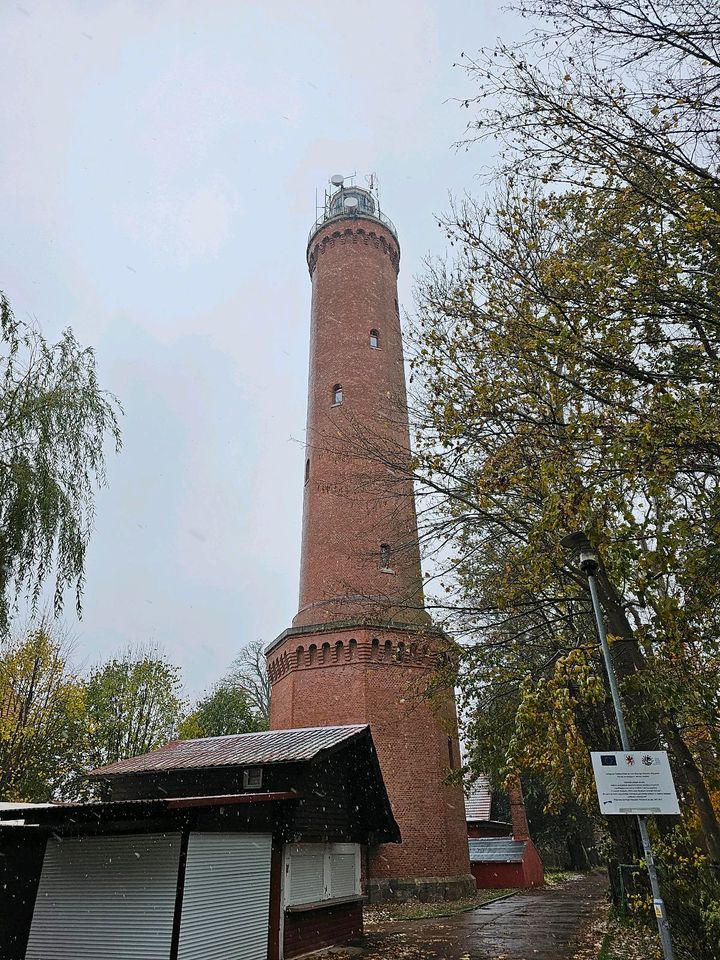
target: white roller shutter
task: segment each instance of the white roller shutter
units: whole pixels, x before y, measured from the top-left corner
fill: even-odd
[[[271,834],[212,833],[192,832],[189,837],[179,942],[178,960],[263,960],[267,957],[271,866]]]
[[[168,960],[171,942],[180,850],[180,834],[151,834],[145,835],[48,839],[25,960]]]
[[[284,895],[286,905],[292,906],[343,899],[360,895],[360,845],[350,843],[306,843],[289,845],[285,849]]]

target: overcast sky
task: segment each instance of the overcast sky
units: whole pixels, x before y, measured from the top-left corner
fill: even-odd
[[[397,224],[402,249],[400,300],[405,310],[412,306],[412,283],[426,254],[444,249],[433,215],[446,209],[448,192],[473,188],[474,175],[492,158],[487,148],[458,153],[452,149],[468,118],[453,100],[473,93],[466,76],[453,65],[460,55],[508,35],[513,27],[499,0],[297,0],[21,0],[5,0],[0,11],[3,55],[0,59],[0,212],[0,283],[20,318],[34,317],[50,339],[70,325],[82,343],[96,347],[101,383],[124,403],[124,450],[109,462],[109,487],[99,494],[96,529],[88,556],[84,617],[78,622],[70,603],[65,614],[83,661],[94,663],[130,643],[154,640],[181,666],[189,692],[198,693],[223,673],[245,641],[270,640],[291,623],[297,604],[310,289],[304,251],[316,199],[332,173],[378,173],[384,210]]]

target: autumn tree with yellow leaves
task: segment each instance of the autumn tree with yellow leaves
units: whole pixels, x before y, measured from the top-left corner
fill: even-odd
[[[460,640],[460,684],[473,765],[497,778],[528,770],[544,784],[550,809],[571,801],[597,811],[588,751],[618,745],[585,580],[559,541],[569,532],[584,530],[601,551],[600,592],[633,739],[639,747],[669,750],[685,816],[674,835],[699,868],[720,862],[717,800],[720,795],[720,209],[720,15],[701,0],[614,3],[604,0],[521,0],[515,7],[545,23],[523,43],[461,58],[477,93],[464,104],[472,112],[467,145],[482,136],[500,143],[500,161],[487,197],[459,201],[441,223],[454,250],[450,260],[430,262],[418,288],[416,314],[412,321],[411,401],[415,430],[413,473],[419,494],[419,515],[435,575],[428,589],[436,615]],[[640,857],[632,823],[609,817],[610,861]],[[709,919],[693,945],[697,956],[716,957],[717,930]],[[711,884],[685,916],[713,917]],[[375,448],[396,475],[404,469],[401,455]],[[663,821],[663,835],[677,825]]]

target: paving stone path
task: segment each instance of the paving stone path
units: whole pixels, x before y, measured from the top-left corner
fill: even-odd
[[[557,887],[540,889],[516,895],[450,918],[387,924],[369,929],[361,957],[367,960],[501,960],[572,960],[579,935],[603,902],[607,886],[606,876],[600,872],[575,880],[571,880]]]

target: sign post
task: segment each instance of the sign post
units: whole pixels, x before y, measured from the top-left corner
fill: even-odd
[[[636,766],[638,756],[642,765],[642,757],[656,758],[663,753],[667,764],[667,755],[662,751],[639,753],[632,750],[624,719],[624,715],[597,589],[596,574],[599,565],[597,557],[585,534],[573,534],[563,539],[562,544],[567,548],[580,548],[580,566],[587,576],[596,624],[613,701],[620,739],[623,750],[622,754],[602,753],[592,755],[601,808],[606,814],[601,797],[601,782],[608,791],[606,807],[617,804],[617,811],[613,809],[612,814],[636,813],[650,883],[654,907],[664,960],[675,960],[666,911],[660,891],[645,814],[650,803],[655,807],[671,802],[665,777],[665,798],[661,803],[657,791],[660,781],[659,772],[657,782],[649,777],[634,780],[630,777],[627,783],[636,786],[623,786],[621,777],[614,778],[606,775],[599,781],[594,757],[632,757],[632,762],[624,761],[627,766]],[[674,787],[669,776],[675,807],[673,813],[679,813]],[[600,759],[599,768],[612,767],[612,763],[603,764]],[[658,769],[665,769],[662,761],[658,759]],[[666,773],[671,774],[668,765]],[[632,809],[634,804],[638,809]]]

